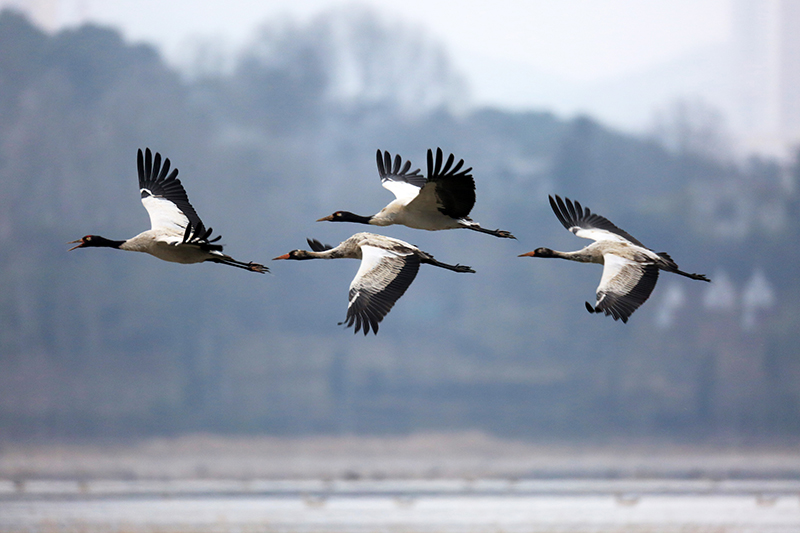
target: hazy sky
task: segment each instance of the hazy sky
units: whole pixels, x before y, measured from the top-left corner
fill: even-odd
[[[615,112],[612,105],[593,101],[592,93],[567,96],[565,88],[605,83],[730,40],[730,0],[496,0],[480,2],[449,0],[361,0],[360,4],[376,7],[387,16],[424,26],[430,35],[444,43],[459,70],[468,78],[474,102],[513,107],[549,107],[561,113],[589,111],[614,122]],[[160,44],[169,59],[179,62],[191,42],[201,38],[220,37],[228,50],[235,50],[251,38],[257,25],[283,15],[305,20],[322,11],[350,2],[338,0],[145,0],[62,0],[55,19],[61,24],[73,24],[86,18],[120,27],[128,38]],[[42,4],[48,0],[0,0],[6,2]],[[638,117],[642,113],[636,108],[632,114]],[[652,95],[653,103],[663,95]]]

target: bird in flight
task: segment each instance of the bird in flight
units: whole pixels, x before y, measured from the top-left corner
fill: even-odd
[[[268,267],[252,262],[246,263],[238,261],[222,252],[223,246],[216,243],[222,236],[210,239],[212,228],[206,228],[189,201],[175,168],[170,174],[170,159],[164,159],[163,166],[160,153],[153,155],[148,147],[144,152],[138,150],[137,163],[141,200],[150,217],[151,229],[126,240],[112,240],[96,235],[88,235],[67,244],[78,244],[70,249],[96,247],[103,247],[147,253],[165,261],[188,264],[209,261],[260,273],[268,272]]]
[[[355,325],[355,334],[362,328],[365,335],[371,330],[377,334],[380,323],[411,284],[415,278],[421,264],[428,264],[462,273],[469,272],[474,273],[473,269],[467,266],[446,264],[438,261],[431,255],[410,244],[400,240],[367,232],[355,234],[335,247],[324,245],[315,239],[306,239],[312,251],[296,250],[275,258],[275,260],[298,260],[352,258],[361,260],[360,266],[349,287],[349,302],[346,317],[339,325],[346,323],[346,328]]]
[[[549,200],[554,213],[565,228],[577,236],[596,241],[580,250],[571,252],[561,252],[542,247],[519,256],[530,257],[560,258],[580,262],[604,264],[602,276],[596,292],[596,305],[586,302],[586,309],[591,313],[603,313],[626,323],[633,312],[647,300],[656,285],[660,269],[696,280],[710,281],[705,275],[683,272],[667,253],[656,253],[600,215],[594,214],[587,208],[583,208],[579,202],[550,196]]]
[[[441,149],[437,148],[435,161],[430,148],[427,153],[427,177],[420,174],[419,168],[411,172],[411,161],[403,162],[398,154],[393,161],[390,153],[378,150],[376,156],[378,171],[382,185],[397,197],[378,213],[370,216],[357,215],[347,211],[338,211],[317,221],[351,222],[381,226],[397,224],[412,228],[432,231],[450,229],[464,228],[504,238],[514,238],[509,231],[485,229],[468,216],[476,201],[474,177],[470,174],[472,167],[462,170],[464,163],[463,158],[454,165],[454,155],[450,154],[445,163]]]

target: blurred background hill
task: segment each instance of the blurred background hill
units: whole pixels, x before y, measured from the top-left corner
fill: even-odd
[[[762,444],[793,441],[800,432],[800,326],[798,260],[800,166],[791,146],[780,155],[739,150],[724,126],[719,109],[695,98],[678,99],[663,108],[648,133],[624,131],[586,113],[567,117],[549,110],[516,110],[470,105],[469,84],[438,41],[411,25],[394,24],[371,9],[347,7],[326,12],[309,21],[268,21],[246,47],[230,58],[198,53],[189,68],[176,67],[152,44],[130,42],[114,27],[88,24],[47,32],[16,10],[0,12],[0,271],[0,438],[8,441],[115,439],[206,433],[242,435],[388,435],[473,431],[522,440],[592,442],[623,439]],[[422,232],[394,226],[380,232],[412,242],[445,262],[471,265],[478,273],[466,277],[426,268],[382,324],[379,336],[363,337],[336,325],[345,316],[347,287],[357,268],[357,262],[275,263],[263,278],[217,265],[179,266],[112,250],[67,251],[66,242],[91,233],[121,240],[147,228],[148,218],[138,199],[134,156],[145,145],[171,159],[203,221],[223,235],[226,251],[238,259],[263,262],[306,244],[307,236],[335,245],[364,226],[313,222],[339,208],[371,215],[392,198],[379,184],[374,159],[376,149],[390,150],[424,168],[426,149],[439,146],[473,166],[479,197],[472,215],[485,227],[507,229],[519,238],[512,242],[470,232]],[[582,303],[595,295],[600,267],[515,257],[541,245],[568,251],[587,244],[565,232],[549,209],[547,194],[569,196],[610,219],[656,251],[668,251],[685,270],[710,275],[710,286],[664,274],[653,295],[626,325],[586,313]]]

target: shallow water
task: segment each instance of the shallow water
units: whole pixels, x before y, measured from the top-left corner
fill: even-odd
[[[543,532],[800,532],[800,492],[795,481],[752,480],[733,482],[662,480],[551,480],[511,482],[503,480],[440,480],[324,481],[320,480],[278,481],[173,480],[165,481],[29,482],[24,486],[10,484],[0,485],[0,532],[272,532]]]

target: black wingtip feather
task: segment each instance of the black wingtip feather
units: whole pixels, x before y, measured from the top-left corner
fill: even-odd
[[[333,248],[330,244],[324,244],[317,240],[311,238],[307,238],[307,242],[309,246],[313,251],[318,252],[329,250]]]
[[[376,153],[376,161],[379,174],[381,177],[385,175],[386,174],[383,159],[382,152],[379,148]]]
[[[435,164],[435,168],[434,175],[439,175],[441,170],[443,157],[443,153],[441,149],[437,147],[436,153]]]
[[[582,228],[593,228],[607,231],[615,234],[638,246],[645,247],[642,243],[626,232],[618,227],[603,216],[592,213],[590,209],[583,206],[577,201],[573,201],[568,198],[562,199],[559,195],[549,196],[550,205],[555,214],[564,227],[569,230],[576,226]]]
[[[144,161],[145,168],[145,175],[147,176],[151,176],[152,166],[152,154],[149,148],[145,148],[145,163]]]
[[[137,157],[137,167],[138,175],[140,183],[144,180],[144,158],[142,150],[138,148]]]
[[[432,170],[434,165],[433,160],[433,153],[431,149],[428,149],[427,154],[427,160],[428,178],[430,178],[432,174]]]
[[[442,172],[444,174],[448,173],[454,161],[454,154],[451,153],[447,159],[447,160],[443,167]]]
[[[161,167],[162,167],[161,162],[161,154],[158,152],[156,152],[153,159],[152,172],[151,176],[154,176],[156,180],[163,179],[163,176],[160,175]]]
[[[568,199],[567,199],[560,205],[566,205],[567,212],[572,220],[577,220],[578,218],[575,208],[572,202]]]
[[[550,205],[553,211],[562,225],[568,229],[570,225],[562,212],[561,207],[563,203],[558,195],[556,195],[555,199],[551,196],[549,196]]]
[[[163,166],[161,168],[158,179],[160,180],[167,179],[167,176],[169,172],[171,165],[169,158],[165,158],[163,162]]]

